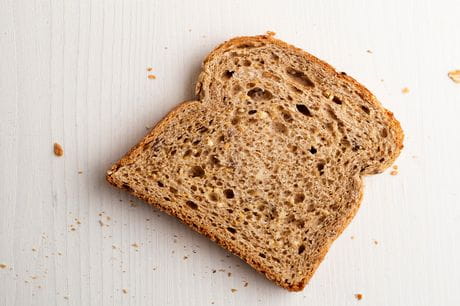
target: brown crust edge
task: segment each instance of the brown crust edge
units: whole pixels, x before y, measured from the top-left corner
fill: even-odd
[[[261,273],[281,287],[291,291],[299,291],[303,290],[325,257],[333,242],[338,238],[348,225],[356,214],[362,201],[363,195],[363,187],[362,176],[356,177],[360,186],[359,196],[353,209],[347,218],[338,226],[338,230],[335,236],[329,238],[320,253],[313,265],[313,269],[299,283],[289,286],[277,280],[276,276],[264,270],[262,266],[252,258],[247,256],[226,242],[217,238],[213,233],[188,221],[182,216],[174,211],[161,206],[143,195],[137,193],[129,187],[123,185],[111,176],[119,167],[129,164],[136,158],[144,145],[154,140],[168,122],[172,120],[178,112],[192,103],[201,103],[201,101],[187,101],[181,103],[174,108],[161,120],[157,123],[145,137],[108,170],[106,177],[107,181],[114,186],[126,190],[131,194],[145,201],[151,205],[166,213],[179,219],[180,221],[199,233],[207,237],[225,249],[238,256],[256,270]],[[214,49],[205,59],[202,66],[202,71],[198,78],[197,87],[205,72],[204,68],[207,62],[211,60],[214,56],[220,55],[221,51],[232,45],[256,40],[263,41],[267,41],[296,52],[314,62],[335,75],[335,77],[344,79],[352,83],[360,92],[363,96],[383,112],[387,114],[389,124],[395,133],[395,138],[398,150],[389,159],[379,170],[383,171],[391,165],[399,155],[403,145],[404,134],[400,124],[391,111],[385,109],[372,93],[365,87],[353,78],[347,75],[342,74],[336,71],[332,66],[301,49],[274,38],[273,35],[261,35],[259,36],[249,36],[237,37],[223,43]]]

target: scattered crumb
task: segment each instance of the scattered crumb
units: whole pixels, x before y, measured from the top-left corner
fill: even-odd
[[[353,236],[351,236],[350,239],[354,240],[356,238]]]
[[[62,256],[62,253],[61,252],[57,252],[57,255]]]
[[[269,36],[275,36],[276,34],[277,33],[272,31],[268,31],[265,33]]]
[[[460,83],[460,70],[453,70],[448,73],[449,78],[456,83]]]
[[[38,285],[37,288],[40,289],[42,288],[41,285]]]
[[[373,52],[372,51],[368,49],[369,50],[366,50],[367,53],[372,54]]]
[[[183,258],[184,260],[188,259],[188,256],[184,256]]]
[[[111,217],[110,216],[106,216],[107,221],[110,221],[111,219]]]
[[[113,244],[112,247],[112,249],[116,249],[117,248],[116,245]]]
[[[62,297],[67,300],[70,298],[67,296]]]
[[[145,128],[147,131],[151,129],[151,127],[149,126],[145,126]]]
[[[72,227],[70,230],[73,231],[77,230],[76,229]]]
[[[398,174],[398,173],[399,172],[394,170],[390,172],[390,175],[395,176]]]
[[[214,268],[212,271],[212,273],[216,273],[217,272]]]
[[[0,269],[4,269],[7,268],[7,265],[2,263],[0,263]]]
[[[137,207],[137,205],[133,200],[129,200],[129,203],[131,207]]]
[[[146,71],[147,70],[149,72],[153,70],[153,68],[151,67],[147,67]]]
[[[384,79],[380,79],[380,82],[384,82]]]
[[[150,221],[150,219],[148,218],[146,218],[146,221]]]
[[[78,171],[78,174],[82,174],[84,172],[82,171]]]
[[[376,240],[375,240],[372,242],[376,245],[378,245],[379,242]]]
[[[392,167],[394,170],[398,170],[398,166],[397,165],[393,165]]]
[[[58,143],[54,143],[54,153],[55,155],[61,157],[59,156],[63,156],[64,152],[63,147]]]
[[[232,273],[230,272],[227,273],[228,277],[231,277]]]
[[[128,290],[125,288],[123,288],[122,291],[125,295],[126,294],[128,293]]]
[[[357,300],[361,300],[363,296],[361,293],[357,293],[356,295],[355,293],[355,297]]]
[[[193,31],[191,30],[193,29],[188,29],[189,32]]]
[[[249,283],[246,281],[244,283],[244,287],[247,287]]]
[[[139,245],[137,243],[133,243],[131,246],[135,248],[139,248]]]
[[[166,46],[163,48],[166,50],[169,48]]]
[[[400,91],[404,94],[408,94],[410,91],[408,87],[405,87]]]
[[[233,293],[237,292],[237,289],[233,288],[231,290],[232,294]]]
[[[98,220],[99,223],[102,228],[104,225],[105,225],[102,220]]]
[[[156,76],[152,74],[149,74],[148,77],[148,79],[156,79]]]
[[[34,252],[37,251],[36,248],[34,248],[30,249]]]
[[[220,269],[217,271],[221,272],[225,272],[225,269]]]
[[[36,278],[37,280],[37,276],[31,276],[31,279],[35,280]]]

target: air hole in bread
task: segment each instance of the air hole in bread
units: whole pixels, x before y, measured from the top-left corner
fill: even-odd
[[[315,154],[317,153],[317,149],[316,148],[312,146],[309,150],[310,153]]]
[[[251,61],[250,61],[246,59],[243,61],[243,66],[249,67],[250,65],[251,67]]]
[[[317,164],[317,168],[318,170],[320,175],[323,175],[324,174],[324,170],[325,164],[323,163],[319,163]]]
[[[266,258],[266,255],[262,253],[259,253],[259,256],[263,258]]]
[[[306,106],[302,104],[296,104],[296,107],[299,112],[306,116],[311,117],[312,117],[312,115],[310,111],[307,106]]]
[[[246,86],[248,88],[253,88],[255,85],[255,83],[249,82],[251,83],[247,83]]]
[[[231,120],[231,124],[236,125],[240,122],[240,119],[237,117],[236,117]]]
[[[242,44],[241,44],[237,46],[236,47],[236,48],[243,49],[248,48],[252,48],[257,47],[254,44],[250,43],[244,43]]]
[[[190,171],[190,176],[194,178],[197,177],[201,178],[204,177],[205,173],[204,169],[202,167],[198,166],[193,166]]]
[[[190,187],[192,191],[197,191],[197,187],[194,185],[193,185]]]
[[[386,138],[388,136],[388,132],[387,129],[383,128],[385,129],[382,129],[380,135],[381,133],[381,137]]]
[[[361,105],[361,109],[367,114],[369,115],[370,114],[370,110],[367,106]]]
[[[294,202],[297,204],[303,202],[305,199],[305,195],[303,193],[299,193],[297,194],[296,194],[294,198]]]
[[[164,187],[164,185],[161,181],[157,181],[157,185],[160,187]]]
[[[233,94],[236,94],[242,91],[243,88],[238,84],[236,84],[233,88]]]
[[[312,88],[316,85],[314,83],[304,72],[288,67],[286,70],[288,76],[296,82],[306,87]]]
[[[265,100],[269,100],[272,99],[273,96],[271,92],[267,90],[264,90],[258,87],[256,87],[248,91],[247,95],[255,101]]]
[[[198,205],[194,202],[190,200],[187,200],[186,203],[187,206],[195,210],[199,209],[198,208]]]
[[[273,60],[278,61],[279,60],[279,56],[277,54],[273,53],[271,53],[271,57]]]
[[[234,234],[238,231],[234,228],[232,227],[227,227],[227,231],[228,231],[233,234]]]
[[[289,112],[285,111],[283,113],[282,111],[282,116],[284,120],[285,121],[289,123],[291,123],[293,121],[293,117],[292,116]]]
[[[279,133],[283,134],[287,134],[288,132],[288,128],[283,124],[279,122],[274,122],[273,125],[274,130]]]
[[[332,100],[333,102],[339,105],[341,105],[343,103],[341,99],[339,97],[335,96],[334,96]]]
[[[227,79],[227,80],[231,78],[233,76],[234,72],[234,71],[233,71],[228,70],[224,71],[222,75],[223,79]]]
[[[179,191],[173,187],[170,187],[169,189],[171,193],[175,194]]]
[[[168,197],[164,197],[162,198],[166,201],[170,201],[172,200]]]
[[[298,249],[298,253],[299,255],[302,254],[305,250],[305,245],[301,244],[303,245],[300,245]]]
[[[257,113],[257,110],[249,110],[248,113],[249,115],[253,115],[253,114]]]
[[[210,200],[215,202],[219,200],[219,196],[215,193],[211,193],[210,192],[209,197]]]
[[[223,192],[226,198],[229,199],[233,199],[234,197],[234,193],[232,189],[225,189]]]
[[[209,158],[209,162],[211,165],[218,166],[220,164],[220,160],[218,159],[216,155],[211,155]]]
[[[134,191],[130,186],[129,187],[126,183],[122,185],[122,188],[128,191],[129,192],[134,192]]]

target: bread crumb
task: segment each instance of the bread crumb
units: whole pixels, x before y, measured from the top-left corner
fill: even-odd
[[[276,34],[277,33],[272,31],[268,31],[267,30],[266,35],[271,36],[275,36]]]
[[[246,281],[244,283],[244,287],[247,287],[249,283]]]
[[[395,176],[398,174],[398,173],[399,172],[394,170],[390,172],[390,175]]]
[[[356,238],[353,236],[351,236],[350,239],[353,240]]]
[[[64,152],[63,147],[58,143],[54,143],[54,148],[53,146],[54,152],[54,154],[59,157],[63,156]]]
[[[137,243],[133,243],[131,246],[135,248],[139,248],[139,245]]]
[[[231,290],[232,294],[233,293],[237,292],[237,289],[233,288]]]
[[[230,272],[227,273],[228,277],[231,277],[232,273]]]
[[[149,72],[153,70],[153,68],[151,67],[147,67],[146,71],[147,70]]]
[[[117,248],[116,245],[113,244],[112,247],[112,249],[116,249]]]
[[[152,74],[149,74],[148,77],[148,79],[156,79],[156,76]]]
[[[36,248],[34,248],[30,249],[34,252],[37,251]]]
[[[105,225],[102,220],[98,220],[99,223],[102,228],[104,225]]]
[[[70,298],[67,296],[62,297],[67,300]]]
[[[448,73],[449,78],[454,82],[456,83],[460,83],[460,70],[453,70]]]
[[[188,256],[184,256],[183,258],[184,260],[188,259]]]
[[[368,49],[369,50],[366,50],[367,53],[372,54],[373,52],[372,51]]]
[[[376,245],[378,245],[379,242],[376,240],[375,240],[372,242]]]
[[[405,87],[400,91],[404,94],[408,94],[410,91],[408,87]]]
[[[0,269],[4,269],[7,268],[7,265],[2,263],[0,263]]]
[[[393,165],[392,167],[394,170],[398,170],[398,166],[397,165]]]
[[[125,295],[126,294],[128,293],[128,290],[125,288],[123,288],[122,291]]]
[[[361,300],[363,296],[361,293],[357,293],[356,295],[355,293],[355,297],[357,300]]]
[[[78,174],[82,174],[84,172],[82,171],[78,171]]]

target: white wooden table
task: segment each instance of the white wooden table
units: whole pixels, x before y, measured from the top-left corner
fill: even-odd
[[[0,305],[383,305],[460,305],[460,86],[446,77],[449,70],[460,69],[460,1],[162,1],[80,0],[0,0],[0,265]],[[400,172],[395,177],[387,173],[366,179],[365,197],[359,212],[351,224],[335,243],[307,288],[301,293],[290,293],[276,287],[237,258],[187,228],[176,220],[109,186],[104,179],[105,170],[146,133],[145,127],[153,124],[180,101],[193,98],[192,89],[202,59],[214,46],[234,36],[260,34],[269,30],[277,32],[277,37],[307,50],[363,82],[401,122],[406,134],[405,148],[397,163]],[[53,142],[62,143],[65,152],[63,157],[53,156]],[[364,296],[359,302],[355,297],[358,292]],[[401,93],[404,86],[411,91],[407,94]],[[157,79],[148,79],[149,72]]]

